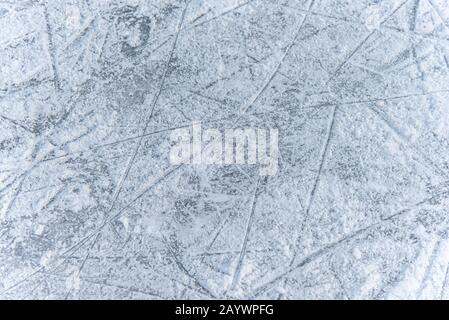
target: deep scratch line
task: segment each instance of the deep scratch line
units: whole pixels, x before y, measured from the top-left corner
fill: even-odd
[[[253,298],[266,291],[273,285],[298,269],[308,264],[340,247],[342,245],[364,233],[406,214],[413,212],[413,210],[419,208],[421,205],[429,203],[440,197],[449,197],[449,191],[443,190],[410,206],[395,213],[376,222],[358,230],[349,235],[345,236],[341,239],[334,242],[314,252],[306,257],[296,264],[272,279],[254,289],[251,297]]]
[[[309,11],[312,7],[314,3],[314,0],[311,0],[306,14],[304,14],[303,18],[295,34],[293,40],[289,44],[273,71],[267,79],[264,84],[258,92],[252,97],[248,103],[241,108],[240,114],[236,121],[237,123],[243,115],[260,97],[262,94],[268,87],[280,69],[280,68],[288,54],[291,49],[295,43],[309,14]]]
[[[50,23],[48,11],[46,4],[43,4],[43,5],[45,24],[47,35],[48,40],[47,42],[49,55],[50,57],[50,62],[53,74],[54,80],[54,85],[57,92],[59,92],[61,88],[60,85],[59,75],[56,63],[56,56],[53,38],[53,36]]]
[[[230,288],[232,291],[238,283],[240,276],[243,262],[247,249],[247,245],[249,238],[249,236],[253,222],[257,199],[260,182],[260,176],[257,181],[252,202],[249,216],[245,230],[245,234],[242,242],[242,246],[239,254],[239,258],[233,276],[232,282]]]

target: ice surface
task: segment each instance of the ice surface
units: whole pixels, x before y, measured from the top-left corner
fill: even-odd
[[[449,0],[116,0],[0,0],[0,299],[208,299],[212,298],[297,299],[449,299]],[[170,165],[171,131],[191,125],[192,121],[201,121],[204,128],[277,128],[279,132],[279,168],[275,176],[260,176],[255,165]]]

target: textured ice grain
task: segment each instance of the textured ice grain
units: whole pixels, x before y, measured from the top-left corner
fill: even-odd
[[[447,0],[206,0],[16,0],[0,0],[0,299],[210,299],[215,298],[294,299],[449,299],[449,4]],[[170,165],[171,131],[190,125],[199,120],[204,128],[277,128],[279,132],[279,167],[275,176],[260,176],[255,165]]]

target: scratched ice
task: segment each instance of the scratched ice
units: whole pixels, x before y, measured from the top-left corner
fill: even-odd
[[[294,299],[449,299],[449,0],[129,0],[0,0],[0,299],[93,299],[251,298]],[[257,165],[172,165],[169,160],[172,130],[190,126],[193,121],[201,121],[203,128],[277,128],[279,132],[279,166],[276,175],[260,176]]]

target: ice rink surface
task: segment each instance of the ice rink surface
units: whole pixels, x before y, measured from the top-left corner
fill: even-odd
[[[449,0],[249,0],[45,0],[0,0],[0,299],[196,299],[229,298],[274,299],[449,299]],[[279,132],[279,160],[276,175],[260,176],[258,165],[175,165],[170,163],[171,131],[191,126],[192,121],[201,121],[203,128],[276,128]]]

